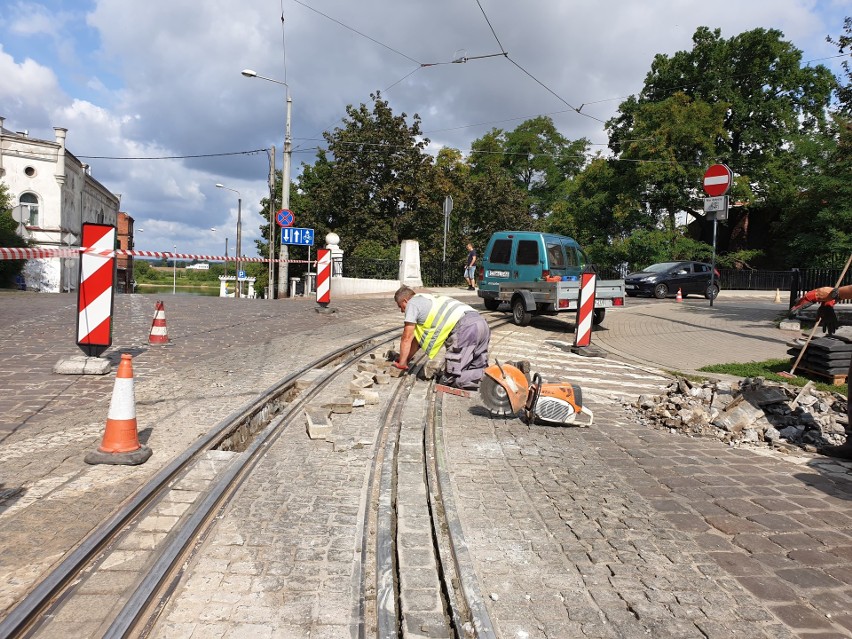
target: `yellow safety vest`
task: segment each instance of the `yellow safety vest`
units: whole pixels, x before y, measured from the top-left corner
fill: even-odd
[[[432,300],[432,306],[424,323],[415,325],[415,336],[420,346],[429,358],[433,359],[438,353],[452,330],[463,315],[469,311],[476,311],[472,307],[447,296],[435,296],[428,294],[417,294]]]

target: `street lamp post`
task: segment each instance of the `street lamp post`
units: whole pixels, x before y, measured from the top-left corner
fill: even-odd
[[[238,197],[238,215],[237,219],[235,255],[236,259],[236,279],[235,298],[240,298],[240,275],[241,239],[241,195],[238,190],[228,187],[218,182],[215,187],[225,189],[237,193]]]
[[[225,237],[225,249],[224,258],[225,256],[224,265],[224,272],[225,280],[227,283],[228,265],[227,259],[228,255],[228,244],[229,238]],[[219,231],[214,227],[210,227],[210,231],[215,232]]]
[[[245,69],[241,72],[244,77],[263,79],[284,86],[286,90],[286,116],[282,176],[282,209],[289,209],[289,200],[292,145],[291,140],[291,122],[292,100],[289,93],[289,84],[257,74],[254,70]],[[279,265],[278,298],[286,297],[288,277],[288,246],[282,243],[279,250]]]
[[[177,294],[176,293],[176,260],[175,256],[176,252],[176,245],[173,245],[173,252],[172,256],[173,262],[173,295]]]

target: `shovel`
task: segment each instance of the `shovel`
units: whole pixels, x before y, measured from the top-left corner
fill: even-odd
[[[790,379],[796,378],[794,373],[806,350],[809,344],[821,322],[821,318],[817,317],[813,327],[793,365],[789,372],[779,372],[778,375],[785,378]],[[851,254],[845,265],[834,287],[838,288],[842,282],[852,261],[852,254]]]

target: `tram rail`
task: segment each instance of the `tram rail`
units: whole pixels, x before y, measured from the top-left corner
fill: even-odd
[[[156,507],[205,455],[217,450],[239,452],[226,461],[172,530],[152,550],[144,574],[123,597],[118,612],[100,625],[98,637],[148,636],[151,632],[194,555],[224,509],[268,449],[301,414],[301,410],[334,378],[370,353],[399,338],[399,329],[384,330],[318,359],[280,381],[223,420],[158,473],[109,518],[89,535],[0,622],[0,638],[53,636],[51,625],[61,607],[74,604],[75,591],[102,564],[120,539]],[[423,530],[434,556],[436,614],[427,623],[444,625],[436,636],[494,637],[486,609],[477,590],[475,573],[464,551],[460,525],[450,498],[449,478],[442,450],[440,408],[443,394],[436,394],[432,384],[414,384],[414,374],[401,378],[383,411],[377,432],[363,513],[359,600],[353,607],[359,636],[393,637],[410,635],[405,624],[419,618],[406,595],[405,562],[400,563],[400,498],[405,499],[414,522],[429,520],[429,530]],[[299,393],[295,385],[308,371],[320,368],[333,369]],[[425,499],[417,499],[416,509],[411,509],[412,497],[402,495],[407,490],[417,491],[415,477],[422,474]],[[400,447],[417,442],[421,467],[412,467],[410,456],[400,455]],[[509,322],[497,320],[495,327]],[[414,388],[418,396],[410,402]]]

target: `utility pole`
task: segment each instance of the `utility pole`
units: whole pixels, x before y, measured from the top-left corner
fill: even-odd
[[[269,260],[268,269],[268,278],[267,295],[268,299],[273,299],[276,297],[274,283],[275,234],[276,229],[275,212],[274,187],[275,173],[275,148],[273,145],[269,151],[269,158],[270,166],[268,183],[270,195],[269,200],[269,237],[268,256]]]
[[[282,209],[289,209],[290,187],[291,155],[291,118],[292,100],[289,94],[289,87],[287,87],[286,98],[286,120],[283,156],[282,183]],[[279,260],[278,298],[282,298],[286,297],[288,280],[288,263],[289,255],[288,246],[282,242],[280,247]]]

